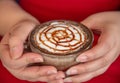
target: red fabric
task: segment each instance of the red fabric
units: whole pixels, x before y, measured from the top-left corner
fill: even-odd
[[[105,73],[85,83],[120,83],[120,57],[118,57],[118,58],[110,67]],[[32,82],[24,81],[17,79],[13,76],[5,69],[1,63],[0,61],[0,83],[34,83]],[[98,35],[95,35],[94,39],[95,37],[94,45],[97,43]],[[42,82],[34,82],[37,83],[44,83]]]
[[[34,16],[39,20],[41,21],[39,22],[49,21],[47,20],[62,19],[66,19],[71,20],[80,21],[84,19],[88,16],[92,14],[105,11],[109,11],[118,10],[118,9],[120,6],[120,0],[34,0],[36,1],[32,0],[20,0],[20,4],[23,8],[24,9],[28,12],[32,14]]]
[[[69,20],[80,21],[84,19],[88,16],[92,14],[104,11],[111,11],[118,10],[118,9],[120,6],[120,0],[20,0],[20,4],[23,9],[30,13],[34,16],[41,22],[48,21],[48,20],[61,19],[65,19]],[[110,67],[105,73],[85,83],[120,83],[120,57],[118,57],[118,58]],[[31,83],[33,82],[24,81],[17,79],[13,76],[2,66],[1,61],[0,63],[0,83],[10,83],[8,82],[15,83]],[[95,37],[94,46],[97,43],[98,35],[95,35]],[[41,82],[35,82],[38,83],[43,83]]]

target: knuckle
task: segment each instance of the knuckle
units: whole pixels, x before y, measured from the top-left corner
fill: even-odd
[[[91,60],[95,59],[97,55],[96,51],[95,50],[91,50],[93,51],[88,54],[90,55],[87,55],[88,59]]]

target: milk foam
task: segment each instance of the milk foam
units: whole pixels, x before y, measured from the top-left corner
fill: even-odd
[[[68,25],[65,23],[58,22],[54,22],[52,23],[48,26],[46,26],[39,30],[35,37],[36,40],[40,48],[44,49],[52,53],[68,53],[72,51],[74,52],[75,51],[81,47],[84,43],[86,39],[85,34],[81,28],[79,25],[79,27],[71,24],[70,26],[70,24]],[[61,33],[58,33],[59,32]]]

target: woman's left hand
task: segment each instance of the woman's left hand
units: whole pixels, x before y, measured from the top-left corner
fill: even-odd
[[[81,63],[68,69],[66,72],[66,74],[70,77],[65,78],[64,81],[65,82],[69,82],[78,83],[87,81],[99,75],[103,74],[116,59],[119,56],[120,52],[120,12],[102,12],[104,13],[100,13],[92,15],[87,18],[83,21],[81,22],[89,28],[93,30],[96,30],[101,32],[99,37],[98,42],[94,47],[78,56],[76,60],[78,62],[84,62],[83,64]]]

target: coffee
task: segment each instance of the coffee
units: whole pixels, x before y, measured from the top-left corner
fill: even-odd
[[[34,52],[41,54],[45,60],[46,61],[41,64],[47,65],[51,65],[54,66],[59,70],[63,70],[73,65],[77,64],[77,62],[75,62],[75,58],[83,52],[91,47],[93,40],[93,35],[91,31],[87,27],[82,24],[73,21],[61,20],[53,20],[55,21],[51,21],[41,24],[34,29],[31,33],[29,39],[31,50]]]

